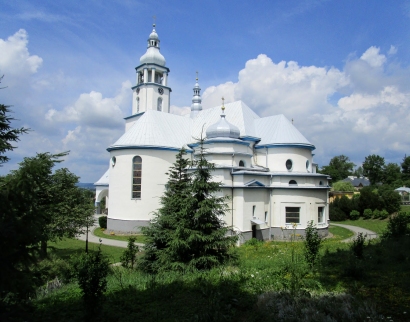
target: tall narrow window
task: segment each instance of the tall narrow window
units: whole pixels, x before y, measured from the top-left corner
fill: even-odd
[[[300,223],[300,207],[286,207],[286,223]]]
[[[157,107],[157,111],[162,111],[162,98],[158,98]]]
[[[137,108],[136,112],[139,113],[140,105],[140,99],[141,98],[137,97]]]
[[[253,205],[252,216],[255,217],[255,215],[256,205]]]
[[[318,223],[323,223],[324,221],[324,207],[318,207]]]
[[[142,161],[141,157],[137,156],[136,155],[133,159],[133,175],[132,194],[132,198],[135,199],[141,199],[141,186],[142,166]]]
[[[267,224],[268,220],[268,213],[269,212],[265,211],[265,221]]]

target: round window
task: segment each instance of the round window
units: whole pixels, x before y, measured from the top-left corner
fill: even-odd
[[[293,166],[293,164],[292,160],[288,159],[286,162],[286,168],[289,170],[291,170]]]

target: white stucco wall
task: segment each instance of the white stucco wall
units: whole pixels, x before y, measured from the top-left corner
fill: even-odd
[[[270,171],[302,172],[307,173],[312,171],[312,163],[313,159],[311,150],[309,149],[297,147],[273,147],[275,148],[261,149],[257,149],[257,160],[258,164],[268,167]],[[286,162],[288,159],[292,159],[293,165],[292,170],[290,171],[286,168]],[[306,163],[307,159],[309,162],[309,170],[306,169]]]
[[[165,173],[169,170],[170,165],[175,162],[176,151],[162,150],[138,149],[131,149],[127,150],[115,150],[111,151],[110,156],[116,156],[116,165],[110,169],[110,201],[109,218],[125,220],[150,220],[152,217],[152,212],[159,208],[160,198],[164,192],[168,177]],[[132,199],[132,159],[138,155],[142,160],[141,199]]]
[[[317,224],[318,216],[318,207],[325,207],[325,222],[327,222],[328,216],[327,193],[327,189],[308,189],[304,190],[300,189],[273,189],[272,194],[272,226],[281,227],[286,227],[286,215],[285,207],[300,207],[300,221],[297,228],[306,228],[307,222],[313,220],[313,224]],[[289,228],[292,225],[287,225]]]

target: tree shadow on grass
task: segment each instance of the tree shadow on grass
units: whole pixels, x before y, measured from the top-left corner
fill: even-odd
[[[209,281],[202,278],[198,278],[190,282],[182,281],[174,281],[170,283],[160,283],[154,279],[143,290],[131,284],[109,293],[100,301],[101,307],[93,314],[96,321],[156,321],[247,321],[245,314],[251,310],[257,298],[242,290],[242,283],[239,279],[234,281],[228,279],[216,282]],[[52,296],[38,302],[34,321],[80,321],[85,319],[86,315],[80,294],[70,293],[71,294],[61,293],[56,296]]]
[[[395,321],[409,321],[406,314],[410,314],[410,236],[403,236],[402,238],[394,240],[374,240],[365,243],[362,258],[358,258],[351,249],[339,249],[335,252],[325,254],[321,259],[320,278],[321,285],[326,289],[337,289],[341,287],[346,288],[350,294],[369,300],[377,305],[379,311],[386,316],[393,316]]]

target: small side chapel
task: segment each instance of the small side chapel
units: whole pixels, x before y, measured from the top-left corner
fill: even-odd
[[[252,238],[268,240],[288,238],[296,226],[296,233],[303,235],[308,222],[313,221],[322,235],[327,235],[329,215],[329,176],[317,173],[312,152],[315,148],[284,115],[274,115],[261,118],[241,100],[202,110],[200,88],[197,76],[194,88],[190,115],[183,116],[170,114],[170,99],[171,89],[168,84],[168,75],[170,71],[160,50],[160,41],[154,25],[148,40],[147,52],[140,57],[140,63],[136,68],[136,84],[132,88],[133,94],[131,115],[125,118],[125,133],[107,149],[110,154],[108,171],[96,182],[96,205],[99,210],[100,201],[104,198],[109,209],[107,224],[109,230],[121,232],[137,232],[143,226],[147,226],[160,205],[160,198],[166,188],[168,168],[175,162],[175,156],[181,148],[185,147],[190,158],[195,158],[199,147],[193,138],[201,136],[202,128],[206,133],[205,146],[208,160],[215,163],[214,180],[222,183],[223,187],[220,194],[229,196],[229,210],[222,219],[241,236],[240,243]]]

